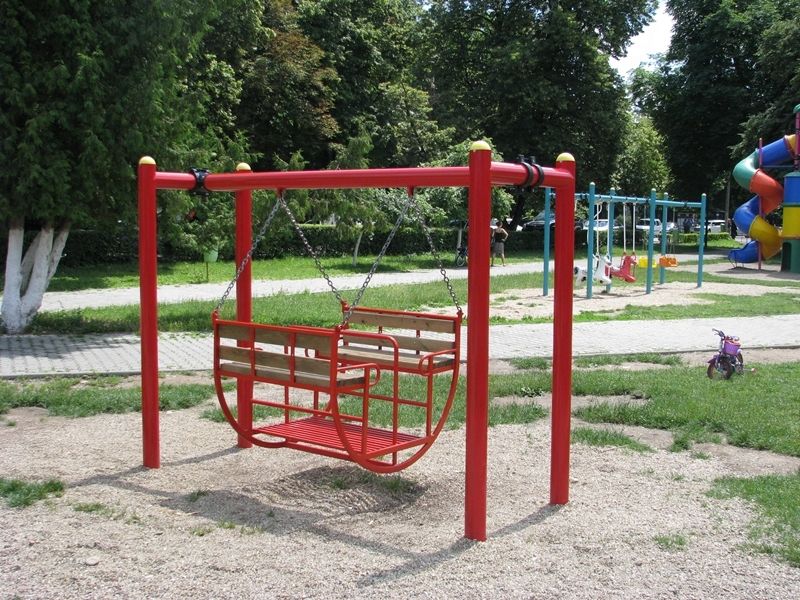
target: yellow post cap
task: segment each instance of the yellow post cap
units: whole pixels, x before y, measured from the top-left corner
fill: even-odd
[[[155,160],[151,157],[149,156],[143,156],[139,161],[138,165],[154,165],[156,164]]]
[[[575,162],[575,160],[574,156],[570,153],[566,152],[563,152],[557,156],[556,162]]]
[[[491,151],[490,145],[486,141],[480,140],[472,143],[470,150],[471,152],[476,151],[484,150]]]
[[[252,170],[249,164],[244,162],[241,162],[236,165],[236,171],[250,171]]]

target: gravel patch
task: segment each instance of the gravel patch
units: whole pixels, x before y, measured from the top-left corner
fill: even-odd
[[[688,453],[635,453],[622,449],[572,446],[570,503],[562,507],[548,506],[549,422],[491,428],[489,433],[488,542],[476,543],[463,539],[464,429],[445,431],[428,455],[402,474],[397,491],[348,464],[289,450],[235,449],[232,430],[199,418],[200,408],[162,414],[162,469],[142,469],[139,414],[60,419],[38,414],[14,427],[0,427],[0,471],[3,477],[39,480],[54,477],[67,483],[65,494],[19,510],[0,504],[0,587],[5,597],[34,598],[456,598],[661,598],[792,599],[800,597],[800,570],[747,549],[747,531],[756,514],[744,501],[711,499],[706,493],[716,478],[737,473],[731,465],[715,456],[701,460]]]

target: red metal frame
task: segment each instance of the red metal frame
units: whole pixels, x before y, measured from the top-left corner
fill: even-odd
[[[493,186],[530,184],[555,188],[559,217],[556,223],[554,327],[553,332],[553,398],[550,489],[550,503],[563,504],[568,502],[572,340],[572,287],[573,283],[575,162],[570,154],[560,155],[555,166],[535,169],[535,181],[529,182],[529,168],[519,164],[492,162],[490,147],[479,141],[472,148],[468,167],[455,167],[256,173],[240,167],[237,173],[209,174],[203,183],[208,190],[237,192],[237,258],[246,245],[251,229],[250,216],[244,214],[249,192],[256,189],[285,189],[469,187],[469,264],[468,279],[470,318],[468,331],[465,537],[478,540],[486,540],[486,493],[488,398],[489,253],[491,190]],[[143,464],[154,469],[160,466],[159,430],[156,223],[156,191],[160,189],[190,190],[195,187],[195,177],[187,173],[157,172],[154,159],[145,156],[140,162],[138,174],[142,382]],[[249,276],[243,276],[248,282],[237,289],[237,319],[247,321],[250,317]]]

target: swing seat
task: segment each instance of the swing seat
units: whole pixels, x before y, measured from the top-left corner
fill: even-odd
[[[396,380],[391,394],[376,394],[375,389],[381,378],[381,367],[375,362],[341,354],[348,346],[392,348],[398,353],[393,337],[377,333],[299,326],[278,326],[218,319],[214,315],[214,379],[220,406],[231,426],[241,435],[255,445],[271,448],[285,447],[355,462],[374,472],[393,472],[409,466],[424,454],[434,441],[446,417],[446,411],[435,430],[431,428],[432,403],[399,398]],[[262,406],[271,409],[273,417],[263,424],[254,425],[252,420],[234,413],[226,397],[223,383],[225,379],[234,379],[240,384],[257,384],[260,398],[253,395],[243,413],[252,415],[253,407]],[[418,435],[401,431],[398,424],[398,407],[409,404],[427,410],[425,435]],[[370,425],[370,406],[377,401],[392,404],[389,429]],[[387,357],[393,351],[381,350],[381,363],[396,374],[409,367]],[[441,366],[425,367],[427,371],[440,372]]]
[[[678,266],[678,259],[674,256],[661,256],[659,259],[659,266],[667,268],[674,267]]]
[[[455,316],[422,313],[363,307],[353,309],[348,324],[362,326],[379,334],[389,333],[397,348],[386,348],[385,340],[380,337],[364,336],[349,338],[350,328],[345,332],[345,346],[339,350],[339,358],[347,364],[365,362],[375,363],[382,368],[394,369],[396,364],[398,372],[429,376],[445,372],[456,372],[453,379],[457,379],[460,356],[460,337],[462,316],[460,312]],[[341,309],[346,313],[350,307],[344,302]],[[397,331],[413,333],[397,333]]]
[[[620,266],[618,267],[612,267],[610,271],[610,275],[631,283],[636,281],[635,273],[635,269],[637,262],[637,256],[633,255],[623,255]]]

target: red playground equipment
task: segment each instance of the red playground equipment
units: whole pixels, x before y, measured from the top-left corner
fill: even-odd
[[[606,275],[610,277],[615,277],[628,282],[636,282],[635,269],[637,262],[636,254],[623,254],[619,267],[614,267],[612,264],[608,263],[606,267]]]
[[[489,145],[478,141],[472,146],[467,167],[400,168],[327,171],[254,172],[241,163],[236,173],[158,172],[153,158],[145,157],[139,161],[138,179],[142,381],[143,460],[145,467],[160,468],[157,296],[157,190],[234,192],[236,217],[236,261],[240,266],[236,278],[236,319],[227,320],[214,313],[214,376],[224,413],[238,433],[238,445],[291,448],[349,460],[376,472],[391,472],[409,466],[426,452],[443,426],[457,385],[460,359],[461,310],[454,316],[440,316],[343,304],[343,323],[333,328],[260,324],[251,321],[252,190],[274,190],[280,203],[284,189],[406,188],[412,201],[415,187],[467,187],[469,191],[469,242],[468,301],[465,500],[465,537],[486,540],[489,322],[489,229],[492,186],[545,186],[555,189],[560,214],[566,216],[556,222],[556,248],[550,503],[565,504],[568,500],[571,390],[575,161],[569,153],[558,156],[556,167],[493,162]],[[397,386],[400,373],[424,377],[428,385],[424,399],[403,397]],[[399,410],[421,410],[425,416],[421,434],[402,432],[396,424]],[[449,377],[448,398],[437,416],[432,408],[434,376]],[[262,426],[253,424],[253,408],[260,404],[279,411],[280,417]],[[375,427],[369,422],[376,402],[392,412],[390,428]],[[254,398],[254,386],[267,384],[283,390],[284,401]],[[224,400],[223,377],[237,380],[236,416]],[[295,402],[294,394],[306,394],[306,402]]]

